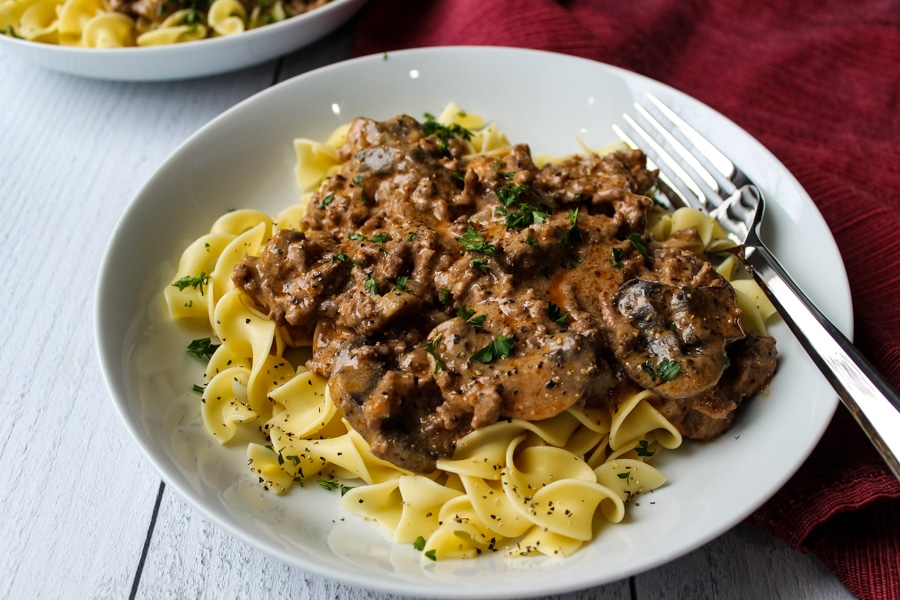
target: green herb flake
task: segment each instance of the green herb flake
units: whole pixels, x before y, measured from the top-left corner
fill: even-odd
[[[210,337],[195,339],[189,343],[186,349],[186,352],[202,359],[210,359],[216,350],[221,345],[212,343]]]
[[[496,191],[497,196],[504,207],[509,207],[518,200],[520,196],[528,190],[528,186],[522,185],[517,185],[510,183],[503,183]]]
[[[562,233],[560,238],[564,246],[566,246],[581,240],[581,233],[577,225],[577,222],[579,209],[569,210],[569,217],[570,225],[568,229]]]
[[[366,280],[364,284],[364,289],[371,295],[378,295],[378,289],[377,284],[373,278],[369,276]]]
[[[486,242],[485,238],[478,233],[472,226],[469,226],[466,232],[460,237],[457,240],[466,252],[467,251],[480,253],[489,256],[494,256],[496,249],[494,245]]]
[[[558,305],[551,301],[548,301],[548,315],[553,322],[562,325],[568,325],[568,320],[569,314],[567,313],[563,314],[561,309]]]
[[[614,267],[618,268],[622,268],[623,262],[624,253],[622,249],[617,247],[612,247],[611,250],[612,258],[608,260]]]
[[[480,258],[473,258],[469,263],[472,268],[486,274],[490,271],[490,266],[484,259]]]
[[[486,319],[486,315],[481,315],[475,316],[476,311],[465,307],[463,307],[457,310],[457,316],[463,319],[468,324],[477,329],[479,329],[483,326]]]
[[[437,351],[437,346],[441,343],[443,338],[442,336],[438,336],[436,339],[428,341],[423,346],[426,352],[432,356],[435,361],[435,365],[433,373],[435,374],[440,370],[446,370],[446,363],[439,355]]]
[[[514,339],[500,334],[497,338],[487,345],[474,353],[470,358],[470,362],[490,363],[495,360],[508,358],[511,355],[514,344]]]
[[[193,383],[192,387],[192,391],[202,394],[205,392],[205,386],[201,386]]]
[[[325,208],[331,204],[334,200],[335,198],[333,193],[329,193],[324,197],[320,203],[320,208]]]
[[[418,233],[414,231],[408,233],[407,236],[406,240],[409,242],[415,241],[418,237]]]
[[[391,291],[397,290],[403,292],[409,292],[409,288],[407,286],[408,280],[408,276],[399,276],[396,281]]]
[[[640,457],[651,457],[655,455],[655,451],[649,450],[648,443],[647,439],[643,439],[639,441],[638,446],[634,448],[636,454]]]
[[[681,365],[678,361],[673,361],[667,358],[663,358],[656,366],[652,360],[645,361],[641,366],[643,370],[649,374],[653,380],[662,383],[670,381],[676,377],[680,373]]]
[[[340,484],[337,480],[331,479],[318,479],[317,482],[319,486],[326,490],[331,491],[339,488]]]
[[[424,550],[426,542],[425,538],[423,536],[419,536],[413,541],[413,546],[415,550],[420,551]]]
[[[444,125],[438,122],[434,116],[429,113],[424,113],[425,121],[423,124],[423,129],[426,136],[435,135],[438,139],[438,148],[442,155],[449,156],[449,142],[451,138],[456,137],[466,140],[470,140],[472,136],[472,132],[456,123],[449,125]]]
[[[436,555],[436,551],[437,550],[433,549],[424,553],[424,557],[425,556],[430,559],[430,560],[435,561],[437,560]]]
[[[184,276],[173,283],[172,286],[176,287],[181,291],[188,287],[198,289],[201,296],[204,295],[204,285],[208,283],[210,276],[203,271],[197,277]]]
[[[649,253],[647,246],[644,243],[642,237],[638,234],[631,234],[626,237],[632,244],[637,251],[644,257],[648,257]]]

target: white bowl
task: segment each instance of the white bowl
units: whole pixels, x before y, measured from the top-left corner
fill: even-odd
[[[270,60],[312,43],[330,33],[349,20],[368,0],[335,0],[327,5],[274,24],[233,35],[163,46],[116,48],[107,49],[71,47],[33,42],[0,34],[0,48],[3,52],[51,69],[75,75],[99,79],[126,81],[153,81],[174,80],[207,76],[240,69]]]
[[[395,546],[377,526],[340,512],[337,495],[310,485],[277,498],[261,490],[248,471],[244,446],[222,447],[210,439],[199,420],[198,396],[190,394],[191,383],[199,382],[202,366],[183,357],[188,335],[173,328],[158,306],[159,293],[173,276],[181,251],[229,208],[254,207],[273,213],[299,199],[294,176],[293,137],[325,138],[333,128],[361,114],[382,120],[403,112],[421,119],[424,112],[438,113],[450,100],[497,123],[513,142],[529,142],[534,153],[562,154],[579,151],[576,136],[595,149],[616,141],[609,126],[645,91],[653,92],[713,140],[758,182],[769,200],[764,236],[790,272],[839,328],[849,333],[852,312],[846,274],[833,238],[813,202],[782,164],[758,142],[729,120],[689,96],[641,76],[592,61],[543,52],[499,48],[469,47],[413,50],[361,58],[310,72],[271,88],[224,113],[182,145],[145,185],[119,223],[105,256],[97,289],[97,333],[99,353],[115,404],[131,434],[169,486],[227,531],[294,565],[351,584],[389,592],[435,598],[535,596],[589,587],[626,577],[686,554],[735,525],[777,491],[802,463],[821,436],[837,405],[836,395],[782,322],[770,328],[779,343],[779,369],[767,393],[744,403],[732,431],[708,444],[687,443],[654,463],[668,476],[668,483],[630,508],[624,523],[610,526],[571,558],[510,559],[499,552],[466,561],[442,561],[422,567],[411,545]]]

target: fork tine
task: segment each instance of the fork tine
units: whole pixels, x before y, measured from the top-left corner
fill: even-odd
[[[672,154],[661,145],[657,138],[628,114],[624,114],[623,119],[628,126],[640,139],[634,147],[641,148],[660,170],[661,179],[663,176],[670,187],[684,200],[685,204],[708,212],[714,208],[708,199],[708,194],[703,192],[697,184],[695,179],[687,173],[679,162],[673,158]]]
[[[663,198],[655,198],[662,204],[668,204],[667,208],[671,210],[691,205],[676,188],[674,184],[663,171],[659,171],[658,167],[651,157],[647,156],[647,168],[651,170],[657,170],[659,174],[657,184]],[[620,127],[616,124],[612,124],[612,128],[620,140],[632,148],[639,148],[638,144]]]
[[[723,197],[729,196],[739,187],[750,182],[743,173],[734,163],[713,144],[653,94],[647,92],[646,97],[658,115],[663,117],[675,127],[666,127],[672,136],[678,139],[682,145],[690,151],[691,155],[713,174],[721,187]]]

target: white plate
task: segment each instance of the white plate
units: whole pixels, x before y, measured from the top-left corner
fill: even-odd
[[[16,56],[41,66],[75,75],[107,80],[130,81],[153,81],[174,80],[207,76],[237,70],[270,60],[312,43],[333,31],[349,19],[365,4],[366,0],[334,0],[327,5],[283,21],[239,34],[164,46],[103,49],[70,47],[33,42],[0,35],[0,50],[11,56]]]
[[[336,493],[308,486],[279,499],[261,491],[247,472],[244,447],[222,449],[197,425],[198,397],[187,390],[200,380],[201,365],[182,351],[190,335],[172,333],[154,299],[173,274],[181,250],[230,207],[258,207],[271,213],[297,200],[292,139],[299,136],[323,139],[335,127],[359,115],[382,119],[404,112],[421,119],[424,112],[436,113],[450,100],[497,123],[514,142],[530,142],[533,152],[560,154],[577,151],[576,135],[595,148],[615,141],[609,125],[644,91],[652,91],[707,134],[758,182],[770,200],[765,237],[801,285],[842,330],[849,333],[852,313],[846,275],[833,238],[813,203],[793,177],[764,147],[726,118],[680,92],[637,75],[591,61],[536,51],[468,47],[415,50],[361,58],[314,71],[260,93],[217,118],[178,149],[137,196],[115,231],[103,264],[97,292],[97,334],[100,355],[113,398],[130,432],[169,485],[226,530],[291,564],[344,582],[390,592],[431,597],[523,597],[585,588],[625,577],[677,558],[728,530],[772,495],[796,470],[820,438],[836,406],[836,396],[783,324],[773,326],[780,353],[779,370],[768,393],[745,404],[733,429],[711,444],[688,444],[657,461],[670,483],[631,506],[624,523],[610,527],[572,558],[507,559],[501,552],[469,561],[435,562],[421,569],[412,547],[395,547],[376,526],[340,512]]]

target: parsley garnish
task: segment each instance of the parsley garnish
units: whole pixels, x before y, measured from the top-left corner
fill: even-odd
[[[361,174],[359,174],[355,176],[353,180],[352,180],[354,184],[359,184],[362,182],[363,178]]]
[[[425,120],[423,124],[423,128],[425,135],[435,135],[439,138],[438,147],[442,155],[449,155],[448,142],[453,137],[459,137],[468,141],[472,136],[472,132],[456,123],[449,125],[444,125],[438,122],[433,115],[424,112]]]
[[[317,482],[319,486],[326,490],[330,491],[336,489],[340,488],[340,484],[337,480],[331,479],[318,479]]]
[[[446,364],[444,360],[439,357],[436,346],[442,342],[442,336],[438,336],[435,340],[428,341],[423,347],[426,351],[429,354],[434,358],[435,362],[434,372],[435,374],[440,370],[446,370]]]
[[[406,238],[408,242],[410,242],[415,241],[418,237],[418,233],[414,231],[408,233]]]
[[[364,284],[364,289],[371,295],[378,295],[378,289],[377,284],[373,278],[369,276],[366,280]]]
[[[566,325],[568,322],[569,313],[563,314],[561,309],[558,305],[551,301],[548,301],[548,315],[552,321],[558,324],[562,325]]]
[[[399,276],[396,281],[394,286],[391,291],[397,290],[403,292],[409,292],[409,288],[407,286],[408,280],[408,276]]]
[[[653,380],[662,383],[668,382],[678,375],[682,367],[679,362],[664,358],[655,366],[652,360],[645,361],[642,365],[642,369],[650,375]]]
[[[452,299],[450,291],[445,288],[441,288],[439,295],[439,302],[443,305],[447,305]]]
[[[202,394],[205,392],[205,386],[201,386],[193,383],[192,387],[192,391]]]
[[[528,190],[528,186],[521,185],[515,185],[511,183],[505,183],[496,190],[497,197],[506,208],[510,206],[524,193]]]
[[[470,362],[475,362],[488,363],[498,359],[504,359],[509,357],[512,352],[514,340],[501,334],[488,345],[474,353],[470,358]]]
[[[648,440],[644,439],[640,440],[638,446],[634,448],[638,456],[643,457],[652,457],[656,452],[649,450],[648,445]]]
[[[189,343],[186,349],[186,352],[200,358],[206,358],[207,360],[211,358],[215,351],[220,345],[211,343],[211,339],[207,337],[205,338],[196,339]]]
[[[426,542],[425,538],[422,536],[418,536],[413,543],[414,549],[421,551],[424,549]]]
[[[369,241],[376,243],[383,247],[383,243],[391,239],[390,235],[386,232],[382,232],[371,237]]]
[[[332,193],[328,193],[322,200],[320,204],[320,208],[324,208],[331,204],[334,200],[334,194]]]
[[[533,247],[539,247],[539,240],[536,238],[532,236],[527,236],[529,237],[526,237],[525,243]]]
[[[611,247],[612,258],[608,260],[614,267],[618,268],[622,268],[623,265],[622,260],[624,256],[623,250],[617,247]]]
[[[460,237],[456,239],[466,251],[476,252],[490,256],[494,256],[496,249],[494,245],[486,242],[485,238],[478,233],[472,226],[469,226],[466,232]]]
[[[646,258],[649,254],[647,246],[643,242],[642,237],[638,234],[631,234],[627,236],[627,238],[641,255]]]
[[[484,259],[478,258],[473,258],[469,263],[472,268],[480,271],[487,274],[490,270],[490,266]]]
[[[185,276],[174,282],[172,285],[181,291],[188,287],[192,287],[195,289],[199,289],[199,294],[204,295],[203,287],[209,280],[210,276],[203,271],[196,277]]]
[[[617,477],[621,479],[625,480],[629,479],[630,475],[630,472],[626,471],[627,472],[619,473],[618,472]]]
[[[436,551],[437,550],[433,549],[424,553],[424,555],[428,558],[433,561],[436,561]]]
[[[550,215],[526,202],[519,203],[520,212],[511,212],[502,207],[498,207],[495,211],[496,215],[505,217],[505,224],[508,229],[522,229],[533,224],[539,224],[544,222]]]
[[[581,237],[581,233],[577,226],[578,213],[579,209],[569,210],[569,216],[570,226],[561,236],[562,245],[568,245],[574,242],[580,241]]]
[[[476,311],[465,307],[458,309],[457,316],[463,319],[468,324],[477,329],[482,327],[486,319],[486,315],[475,316]]]

